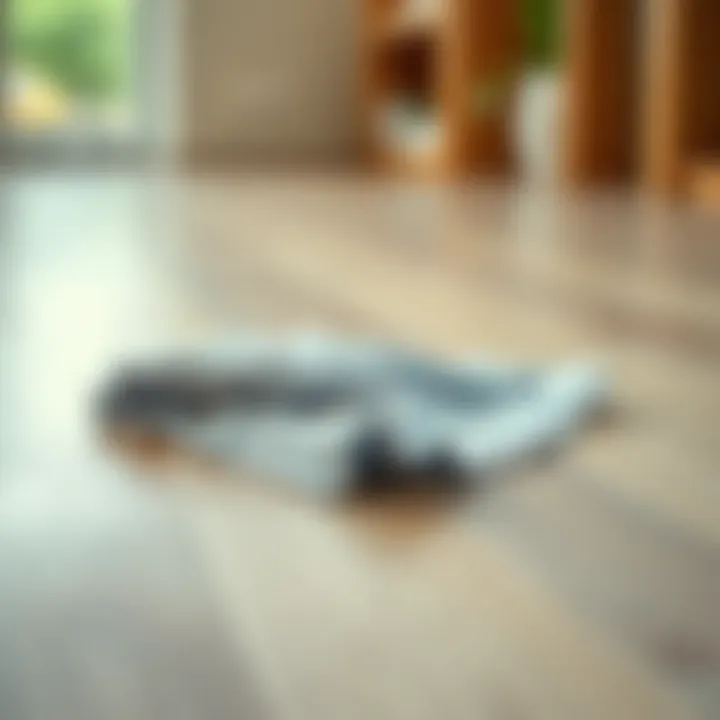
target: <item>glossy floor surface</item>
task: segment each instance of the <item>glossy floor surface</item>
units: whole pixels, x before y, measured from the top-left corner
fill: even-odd
[[[104,175],[3,176],[0,182],[0,715],[5,720],[122,720],[255,718],[445,720],[716,718],[720,706],[720,218],[614,196],[571,197],[480,188],[461,192],[370,184],[342,178],[181,178]],[[298,325],[367,334],[442,355],[476,352],[526,361],[592,355],[604,361],[613,380],[616,412],[608,424],[580,437],[561,456],[541,467],[520,469],[457,508],[410,502],[367,507],[326,507],[272,488],[272,483],[176,456],[152,463],[106,450],[89,413],[93,389],[115,362],[128,353],[250,324],[272,329]]]

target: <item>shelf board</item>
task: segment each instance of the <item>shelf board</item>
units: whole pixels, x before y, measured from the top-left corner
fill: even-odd
[[[405,178],[428,179],[434,179],[442,176],[443,160],[443,154],[440,150],[421,152],[412,152],[393,148],[387,145],[380,148],[377,154],[376,163],[379,169],[392,176]]]
[[[379,33],[380,41],[387,44],[400,43],[418,40],[433,40],[439,35],[440,19],[437,14],[410,15],[401,13],[392,17],[380,26]]]
[[[700,159],[690,165],[688,169],[688,183],[690,198],[702,205],[720,208],[720,157],[705,159]]]

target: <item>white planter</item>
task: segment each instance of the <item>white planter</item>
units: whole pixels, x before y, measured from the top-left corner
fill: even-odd
[[[558,176],[560,143],[560,75],[554,71],[531,71],[522,78],[517,99],[516,132],[516,142],[522,182],[533,185],[550,186],[556,182]]]

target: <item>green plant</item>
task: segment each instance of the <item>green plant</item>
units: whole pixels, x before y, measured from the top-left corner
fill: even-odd
[[[85,100],[103,100],[113,97],[125,84],[127,71],[126,50],[126,0],[14,0],[11,22],[12,53],[18,63],[47,77],[71,96]]]
[[[553,66],[559,59],[560,48],[561,0],[522,0],[522,26],[525,48],[525,62],[532,67],[541,68]],[[472,104],[476,117],[487,117],[502,114],[512,97],[520,69],[516,64],[498,68],[496,72],[485,73],[483,77],[478,78],[473,89]]]
[[[476,117],[487,117],[497,115],[503,112],[511,98],[517,77],[517,68],[511,66],[498,71],[483,78],[478,79],[473,91],[473,107]]]
[[[523,20],[527,62],[533,67],[545,67],[554,65],[559,59],[560,46],[561,4],[562,0],[522,0],[523,10]]]

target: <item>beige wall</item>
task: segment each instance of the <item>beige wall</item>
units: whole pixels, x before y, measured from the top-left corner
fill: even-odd
[[[185,100],[184,137],[191,155],[212,155],[280,159],[294,157],[326,159],[346,155],[353,149],[357,128],[357,87],[356,72],[357,0],[186,0],[184,57],[185,75]]]

